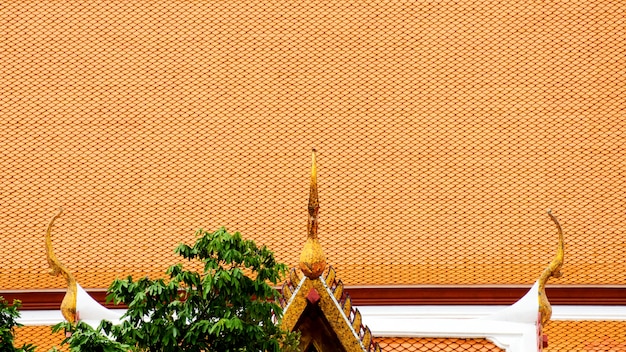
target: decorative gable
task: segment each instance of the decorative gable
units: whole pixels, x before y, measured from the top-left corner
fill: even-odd
[[[380,351],[380,347],[373,341],[370,329],[363,324],[361,313],[353,307],[349,294],[345,293],[342,281],[337,279],[334,270],[331,266],[326,273],[315,279],[311,279],[305,276],[300,278],[296,269],[292,269],[289,280],[282,286],[284,314],[282,321],[282,328],[290,331],[297,330],[301,332],[301,346],[304,351]]]

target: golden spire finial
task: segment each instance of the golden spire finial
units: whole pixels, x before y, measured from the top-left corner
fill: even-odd
[[[73,323],[77,320],[76,319],[77,284],[75,279],[71,273],[64,267],[56,257],[54,253],[51,238],[51,233],[54,222],[62,213],[62,209],[59,209],[59,211],[51,220],[47,228],[46,235],[46,254],[48,263],[51,269],[49,275],[56,276],[62,275],[66,280],[68,286],[68,290],[61,304],[61,311],[64,317],[68,322]]]
[[[539,311],[541,315],[541,324],[544,325],[549,321],[552,313],[552,309],[545,292],[545,286],[550,277],[554,277],[558,278],[562,276],[561,270],[564,259],[564,245],[563,232],[557,218],[548,209],[548,214],[556,225],[559,237],[557,251],[556,255],[547,267],[546,267],[538,280],[539,284],[538,301],[539,299]]]
[[[300,256],[300,268],[305,275],[310,279],[317,279],[323,272],[326,265],[324,253],[317,237],[319,203],[317,185],[317,173],[316,150],[312,149],[312,156],[311,179],[308,208],[309,218],[307,232],[307,239]]]

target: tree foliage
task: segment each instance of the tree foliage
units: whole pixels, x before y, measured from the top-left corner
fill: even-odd
[[[196,231],[197,240],[193,246],[181,244],[174,251],[188,261],[199,261],[204,269],[200,272],[186,269],[183,264],[172,265],[167,271],[168,279],[156,279],[142,278],[136,281],[131,278],[115,280],[109,288],[108,300],[129,305],[121,324],[115,325],[104,321],[100,329],[116,341],[139,351],[278,351],[287,344],[291,348],[298,343],[293,334],[281,331],[276,321],[283,313],[278,303],[278,292],[273,288],[285,274],[288,267],[277,262],[272,252],[264,246],[259,248],[252,240],[244,240],[238,232],[231,234],[222,228],[214,232]],[[92,332],[84,326],[77,325],[72,336],[66,342],[80,346],[77,341],[81,338],[85,347],[84,335]],[[118,351],[116,345],[99,351]]]
[[[20,300],[14,300],[12,306],[0,296],[0,351],[7,352],[31,352],[35,350],[34,346],[30,344],[24,344],[20,347],[14,347],[14,332],[16,327],[22,326],[22,324],[18,323],[17,319],[20,315],[18,309],[21,305]]]
[[[113,341],[108,337],[103,334],[101,329],[94,329],[86,323],[78,321],[75,325],[65,322],[60,323],[53,326],[52,331],[54,333],[61,331],[69,331],[74,333],[64,339],[62,344],[66,343],[69,344],[70,350],[72,352],[88,351],[93,352],[127,352],[133,350],[134,348],[128,345]],[[58,352],[57,348],[53,348],[50,352]]]

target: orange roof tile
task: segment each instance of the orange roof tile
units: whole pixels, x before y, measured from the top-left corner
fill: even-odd
[[[14,346],[18,346],[20,347],[24,344],[30,343],[37,347],[36,351],[49,351],[52,347],[56,347],[61,351],[68,351],[67,345],[60,345],[64,338],[64,334],[61,332],[54,334],[51,331],[51,326],[23,326],[15,330],[15,335]]]
[[[423,351],[436,352],[436,351],[445,352],[460,351],[471,352],[505,351],[486,339],[468,339],[446,338],[422,338],[400,337],[386,337],[384,338],[377,338],[382,350],[386,352],[419,352]]]
[[[79,2],[6,2],[0,15],[3,38],[0,59],[0,237],[12,245],[0,246],[0,289],[64,287],[63,279],[48,277],[42,239],[47,221],[60,205],[66,211],[53,232],[57,255],[84,287],[107,287],[115,276],[158,276],[176,259],[171,252],[179,241],[191,242],[194,228],[226,226],[271,247],[280,259],[295,267],[305,235],[308,152],[313,145],[319,149],[320,197],[320,237],[329,263],[334,265],[346,284],[525,284],[533,282],[552,256],[555,232],[544,211],[552,206],[566,233],[566,255],[561,284],[625,284],[626,276],[623,242],[625,228],[624,76],[623,1],[498,1],[476,0],[421,2],[375,1],[292,2],[287,0],[214,2],[140,1],[113,3],[89,0]]]
[[[550,321],[544,329],[544,334],[548,335],[548,347],[543,350],[547,352],[558,351],[578,351],[593,352],[610,351],[621,352],[626,351],[626,321]]]

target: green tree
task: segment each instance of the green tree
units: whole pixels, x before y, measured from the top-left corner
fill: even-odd
[[[18,310],[21,305],[20,300],[14,300],[12,306],[0,296],[0,351],[7,352],[31,352],[35,350],[34,346],[30,344],[24,344],[19,348],[14,346],[14,329],[23,325],[17,322],[17,318],[19,318],[20,314]]]
[[[108,299],[114,302],[128,304],[128,309],[121,324],[115,325],[105,321],[99,326],[102,331],[126,348],[130,346],[139,351],[278,351],[282,349],[289,350],[298,345],[294,334],[280,330],[277,320],[283,312],[277,303],[279,293],[273,288],[285,275],[287,267],[277,262],[272,252],[264,246],[259,248],[252,240],[244,240],[238,232],[231,234],[222,228],[214,232],[196,231],[197,240],[193,246],[181,244],[174,251],[187,260],[201,261],[203,271],[186,270],[182,264],[173,265],[166,272],[169,278],[152,280],[148,278],[116,280],[110,285]],[[57,329],[69,328],[75,332],[66,341],[74,351],[87,350],[84,335],[91,332],[88,327],[79,325],[72,327],[66,323],[57,325]],[[110,346],[99,351],[118,351],[119,346]]]

